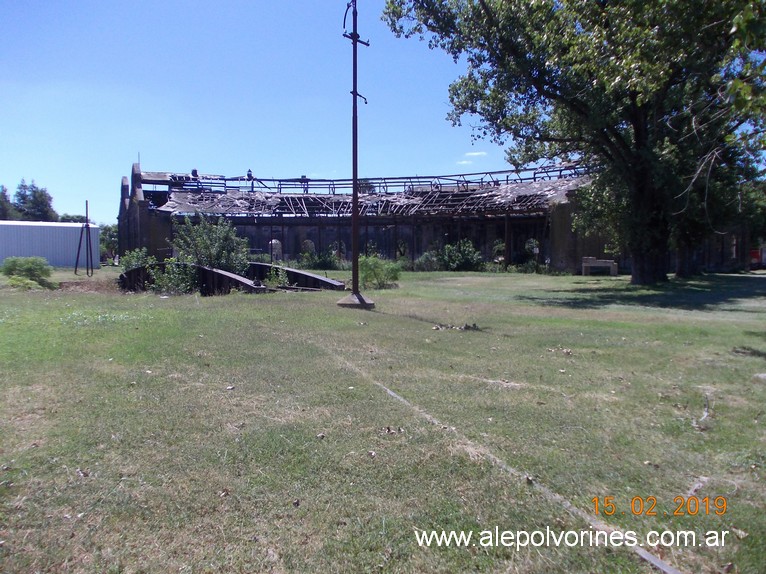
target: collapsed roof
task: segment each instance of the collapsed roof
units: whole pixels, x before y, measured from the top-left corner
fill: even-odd
[[[584,170],[575,164],[524,172],[495,172],[449,176],[363,179],[359,184],[359,208],[361,216],[400,216],[527,215],[546,212],[552,204],[567,202],[567,194],[587,184],[590,179]],[[253,178],[249,171],[247,176],[229,178],[211,175],[200,175],[194,170],[190,175],[161,172],[140,172],[144,194],[152,201],[152,209],[175,216],[200,214],[254,217],[349,217],[352,211],[352,180],[325,180],[302,177],[293,179],[267,180]]]

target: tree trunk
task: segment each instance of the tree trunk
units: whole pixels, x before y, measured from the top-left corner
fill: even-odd
[[[632,268],[631,283],[635,285],[653,285],[658,283],[667,282],[668,262],[667,264],[668,253],[666,248],[665,253],[650,253],[640,252],[632,254]]]
[[[694,255],[694,250],[691,243],[686,241],[678,241],[677,258],[675,277],[681,279],[687,279],[700,273],[700,266]]]
[[[652,184],[651,173],[647,170],[634,179],[635,185],[630,194],[630,204],[631,208],[628,245],[632,260],[632,270],[631,283],[637,285],[651,285],[667,281],[670,231],[664,191]]]

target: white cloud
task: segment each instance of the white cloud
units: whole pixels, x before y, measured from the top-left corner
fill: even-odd
[[[456,162],[458,166],[459,165],[471,165],[473,162],[469,160],[463,160]]]
[[[469,152],[465,153],[466,158],[467,157],[479,157],[486,156],[488,152],[479,151],[481,152]]]

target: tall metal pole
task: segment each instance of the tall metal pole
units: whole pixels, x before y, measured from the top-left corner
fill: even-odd
[[[358,44],[359,40],[358,29],[358,16],[356,0],[351,0],[352,8],[352,51],[353,55],[352,64],[352,257],[353,261],[352,272],[352,294],[360,294],[358,265],[359,255],[359,217],[358,194],[358,93]]]
[[[358,43],[369,46],[369,42],[361,41],[358,32],[358,23],[357,0],[350,0],[347,6],[347,15],[350,8],[352,12],[352,34],[344,33],[344,36],[352,41],[352,171],[352,291],[351,295],[340,300],[337,305],[354,307],[373,308],[375,303],[361,294],[359,286],[359,199],[358,156],[358,98],[365,98],[359,94],[357,88],[358,54]]]

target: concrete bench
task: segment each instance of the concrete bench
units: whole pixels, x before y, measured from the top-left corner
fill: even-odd
[[[616,262],[612,260],[603,260],[592,257],[582,257],[582,275],[590,275],[591,268],[608,268],[611,276],[618,276],[618,266]]]

